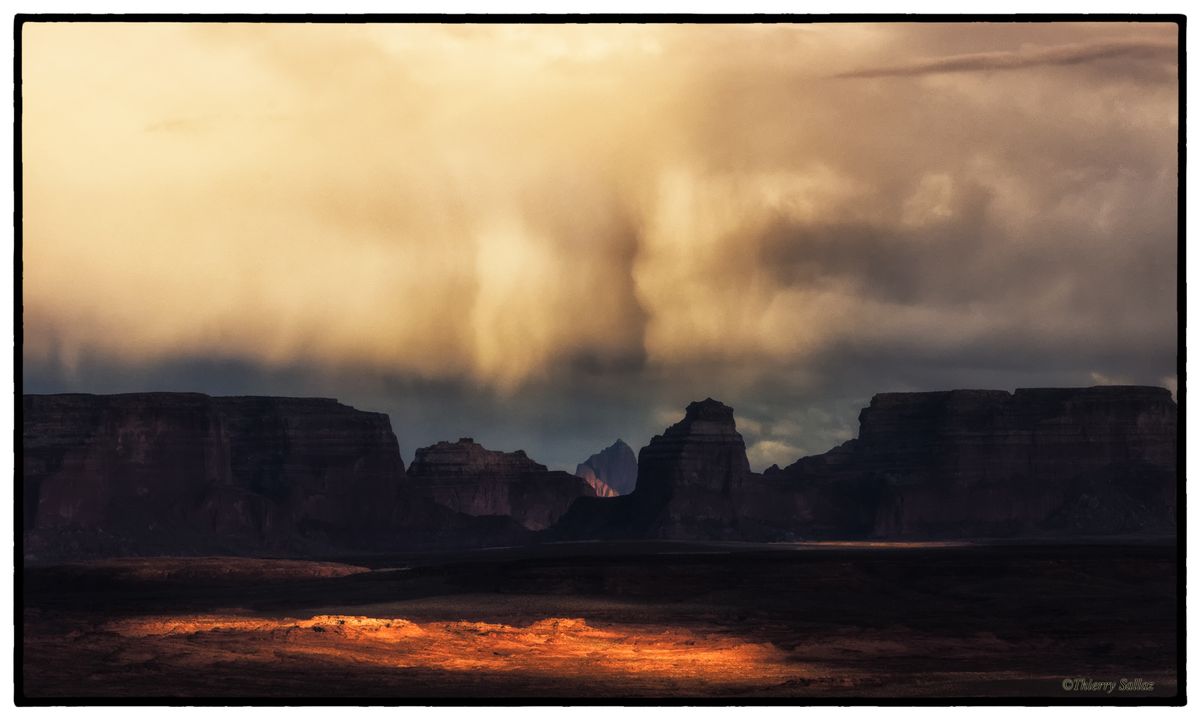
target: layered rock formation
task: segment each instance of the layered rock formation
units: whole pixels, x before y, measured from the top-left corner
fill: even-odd
[[[627,497],[578,501],[554,531],[556,537],[652,537],[762,540],[766,539],[947,538],[1171,533],[1175,526],[1177,407],[1166,389],[1138,387],[1087,388],[880,394],[860,413],[860,436],[822,455],[804,458],[784,469],[773,467],[760,476],[750,472],[730,407],[711,400],[690,404],[686,417],[641,451],[636,491]]]
[[[809,536],[970,537],[1057,534],[1157,533],[1173,531],[1175,513],[1177,409],[1167,389],[1109,386],[1080,389],[1022,389],[1015,392],[966,390],[924,393],[878,394],[860,415],[860,437],[822,455],[802,459],[785,469],[766,473],[767,488],[744,509]],[[777,489],[785,490],[790,503],[781,503]]]
[[[510,543],[521,534],[519,528],[458,515],[404,489],[405,469],[387,415],[359,411],[328,399],[256,397],[215,397],[184,393],[145,393],[124,395],[26,395],[23,399],[23,451],[22,490],[26,556],[37,558],[137,554],[261,553],[314,554],[347,550],[378,551],[414,546]]]
[[[417,492],[446,507],[473,516],[509,516],[526,528],[533,530],[545,529],[559,519],[576,498],[595,496],[593,488],[580,477],[561,471],[550,471],[543,465],[532,461],[523,451],[505,452],[488,450],[469,438],[462,438],[456,442],[442,442],[418,450],[408,473],[409,482]]]
[[[618,439],[614,444],[591,456],[576,468],[575,475],[582,478],[591,485],[599,497],[610,497],[629,494],[635,489],[637,477],[637,459],[632,449],[622,440]]]
[[[611,499],[579,500],[554,531],[555,537],[574,538],[599,537],[645,537],[691,539],[740,538],[734,500],[751,476],[744,441],[736,429],[732,408],[710,398],[689,404],[683,419],[654,438],[639,454],[636,487],[630,495]]]
[[[750,471],[731,408],[711,399],[689,405],[684,418],[641,449],[633,493],[602,498],[581,477],[549,471],[523,454],[488,451],[469,439],[422,448],[407,473],[386,415],[358,411],[332,400],[258,397],[216,398],[191,393],[24,396],[21,495],[25,554],[32,559],[114,555],[199,554],[319,555],[531,542],[531,531],[549,527],[547,539],[651,538],[760,540],[810,538],[925,538],[1161,534],[1175,531],[1177,408],[1166,389],[1099,386],[1095,388],[881,394],[861,413],[859,437],[823,454],[757,475]]]
[[[653,500],[667,501],[652,527],[656,536],[688,538],[722,537],[731,534],[736,523],[733,499],[751,475],[743,439],[736,429],[732,408],[710,398],[687,406],[684,419],[653,438],[639,454],[639,475],[635,494]]]

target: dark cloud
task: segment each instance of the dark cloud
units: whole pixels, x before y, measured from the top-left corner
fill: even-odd
[[[858,411],[876,391],[1175,382],[1179,107],[1174,65],[1176,26],[1159,24],[969,24],[499,27],[377,26],[24,26],[25,391],[195,390],[210,393],[320,395],[391,415],[407,460],[419,446],[464,435],[567,469],[620,436],[636,448],[680,417],[687,402],[712,395],[735,407],[755,468],[827,449],[853,435]]]

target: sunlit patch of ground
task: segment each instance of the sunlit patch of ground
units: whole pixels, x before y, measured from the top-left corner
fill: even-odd
[[[405,619],[339,615],[278,619],[229,615],[198,615],[128,619],[109,623],[104,630],[125,638],[137,638],[134,654],[170,658],[190,666],[216,666],[229,661],[255,659],[269,663],[281,655],[316,657],[391,668],[420,668],[459,672],[514,673],[583,680],[601,675],[649,675],[700,685],[768,685],[821,673],[818,669],[786,660],[785,654],[769,643],[752,643],[728,637],[706,635],[679,628],[653,628],[627,626],[595,627],[578,618],[548,618],[524,626],[464,621],[414,623]]]
[[[1063,678],[1141,678],[1154,684],[1152,690],[1121,695],[1171,697],[1176,691],[1175,558],[1168,545],[1030,546],[866,548],[861,543],[794,553],[790,545],[750,549],[673,546],[664,558],[663,548],[552,547],[502,554],[487,552],[361,560],[381,568],[366,572],[356,564],[220,558],[153,558],[25,568],[20,686],[28,698],[165,697],[529,698],[1030,697],[1066,697]]]

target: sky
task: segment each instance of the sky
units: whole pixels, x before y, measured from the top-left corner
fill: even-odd
[[[636,449],[680,417],[687,402],[712,396],[734,407],[754,470],[824,451],[856,435],[858,411],[879,391],[1145,384],[1177,389],[1178,28],[1153,23],[615,25],[26,23],[22,31],[24,392],[129,392],[159,390],[334,397],[361,409],[390,413],[406,463],[417,447],[463,436],[567,470],[620,437]]]

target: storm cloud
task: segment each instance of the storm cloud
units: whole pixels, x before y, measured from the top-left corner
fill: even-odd
[[[637,448],[680,415],[687,401],[712,395],[735,406],[756,469],[824,450],[855,434],[857,409],[876,391],[1132,382],[1173,386],[1176,377],[1177,27],[1168,24],[528,25],[26,24],[22,30],[25,391],[193,390],[218,393],[320,394],[391,414],[405,452],[434,440],[467,435],[568,468],[620,436]]]

